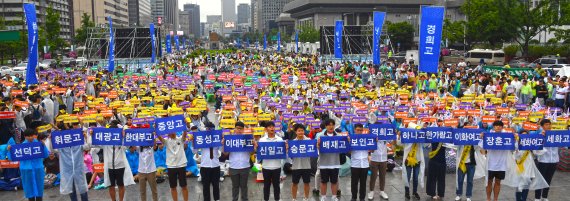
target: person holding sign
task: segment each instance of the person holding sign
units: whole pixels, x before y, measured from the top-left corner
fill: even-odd
[[[464,181],[467,183],[465,191],[466,201],[471,201],[473,186],[473,180],[478,179],[485,176],[486,167],[484,167],[485,162],[485,158],[481,155],[481,151],[479,146],[471,145],[457,145],[456,169],[456,196],[455,201],[460,201],[463,194],[463,187]]]
[[[220,172],[220,160],[219,162],[220,154],[220,147],[214,147],[214,143],[205,146],[210,146],[207,148],[202,148],[201,155],[201,163],[200,174],[202,178],[202,189],[204,201],[210,201],[210,184],[212,187],[214,200],[220,200],[219,186],[221,170]],[[197,137],[193,137],[195,145],[193,151],[194,153],[198,153],[198,148],[197,148],[199,136],[195,136]],[[211,142],[215,141],[212,138],[213,134],[207,134],[204,138],[202,143],[206,143],[208,137],[212,137],[210,140]],[[213,130],[213,124],[211,124],[206,128],[209,130]]]
[[[327,189],[327,185],[330,181],[331,185],[331,192],[337,192],[338,183],[339,171],[341,165],[340,160],[340,153],[324,153],[319,155],[318,166],[321,176],[321,185],[320,187],[321,201],[326,201]],[[318,142],[317,143],[319,146],[321,143],[321,137],[326,136],[334,136],[338,135],[335,130],[335,120],[331,119],[327,119],[324,123],[326,130],[320,133],[317,137]],[[338,201],[338,197],[333,194],[332,201]]]
[[[181,137],[177,137],[176,132],[172,132],[168,134],[168,138],[164,139],[161,135],[157,135],[158,138],[164,145],[166,149],[166,163],[168,171],[168,176],[171,193],[173,200],[178,200],[178,193],[176,188],[178,184],[181,188],[184,201],[188,201],[188,193],[186,177],[185,178],[186,172],[185,170],[187,162],[184,149],[184,144],[186,140],[187,134],[185,130]]]
[[[445,155],[446,151],[446,147],[444,147],[442,142],[431,142],[431,150],[429,153],[428,174],[426,188],[427,195],[429,195],[434,200],[440,200],[444,197],[445,189],[446,163],[446,159]],[[435,194],[437,189],[437,195]]]
[[[303,187],[304,193],[303,201],[308,201],[309,199],[310,188],[311,166],[311,158],[307,157],[300,157],[298,158],[292,158],[292,185],[291,189],[292,197],[293,201],[297,201],[297,193],[299,181],[302,177],[304,185]],[[292,140],[309,140],[311,139],[305,136],[305,127],[301,124],[293,124],[293,131],[295,131],[296,137]]]
[[[279,186],[281,173],[282,163],[282,159],[266,159],[262,161],[262,168],[264,188],[263,189],[264,197],[263,201],[268,201],[270,196],[270,190],[272,184],[274,189],[273,188],[274,197],[275,201],[280,201],[280,188]],[[261,138],[259,142],[283,142],[282,138],[275,135],[275,123],[272,121],[266,121],[264,124],[266,135]],[[257,142],[254,142],[254,149],[257,150],[258,146]]]
[[[368,199],[372,200],[374,197],[374,189],[376,182],[377,177],[379,182],[380,197],[387,200],[390,197],[384,192],[385,188],[385,180],[388,161],[388,152],[387,141],[379,140],[377,143],[377,148],[372,153],[370,159],[370,168],[372,173],[369,184],[369,188]]]
[[[356,201],[358,193],[360,191],[360,201],[364,201],[366,197],[366,181],[368,174],[369,165],[368,156],[368,150],[352,150],[351,153],[351,185],[352,197],[351,201]],[[362,124],[359,123],[354,125],[354,131],[357,136],[363,134],[363,130],[364,128]],[[357,186],[360,182],[360,188]]]
[[[505,179],[507,168],[508,159],[511,155],[511,150],[486,150],[487,160],[487,183],[486,190],[487,200],[491,201],[491,194],[493,193],[494,197],[494,201],[498,201],[498,199],[501,187],[501,181]],[[489,132],[494,133],[500,133],[504,132],[504,125],[502,121],[496,121],[492,123],[493,129]],[[479,147],[483,147],[484,140],[479,141]],[[481,139],[484,139],[483,133]]]
[[[241,189],[241,201],[248,201],[248,185],[247,187],[250,170],[250,152],[226,152],[223,154],[229,155],[230,173],[232,184],[232,201],[238,201],[239,195]],[[236,122],[235,124],[234,135],[244,135],[244,131],[245,125],[243,122]]]
[[[24,192],[25,197],[30,201],[42,201],[44,186],[44,178],[45,172],[43,162],[43,158],[47,158],[49,154],[47,147],[43,146],[43,156],[40,158],[30,159],[26,159],[22,158],[20,162],[20,172],[22,185]],[[25,140],[22,144],[37,142],[39,142],[37,139],[37,132],[35,129],[27,128],[23,133]],[[10,150],[13,148],[12,145],[8,145],[6,149],[12,152],[16,152],[19,150]],[[14,160],[11,153],[7,159]]]
[[[414,199],[418,200],[421,198],[417,192],[418,188],[418,184],[423,187],[423,182],[425,166],[424,155],[422,145],[422,143],[407,143],[403,145],[404,147],[404,159],[403,163],[405,167],[405,171],[402,171],[402,175],[404,179],[405,185],[405,195],[406,199],[410,199],[410,186],[409,182],[411,176],[412,182],[412,190]],[[409,129],[414,129],[418,130],[422,128],[415,123],[411,122],[407,125]],[[401,144],[402,142],[402,132],[399,132],[399,138],[398,143]]]
[[[546,181],[549,186],[551,182],[556,169],[556,167],[559,161],[559,147],[543,147],[543,150],[537,150],[533,151],[537,158],[538,163],[536,165],[539,171]],[[537,133],[541,135],[546,136],[546,131],[550,131],[552,125],[551,121],[547,119],[543,119],[540,123],[540,127]],[[549,189],[547,186],[546,188],[535,190],[535,200],[541,200],[548,201],[548,195]]]

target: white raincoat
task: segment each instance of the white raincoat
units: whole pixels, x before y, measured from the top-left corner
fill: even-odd
[[[543,189],[549,187],[548,183],[545,180],[539,171],[534,162],[534,156],[531,152],[523,163],[524,169],[520,174],[518,171],[517,162],[523,155],[525,151],[516,150],[512,157],[509,157],[508,167],[505,179],[502,183],[506,185],[511,187],[516,188],[517,192],[520,192],[525,189],[534,190]]]
[[[486,176],[487,172],[486,170],[487,164],[486,157],[480,153],[481,148],[476,145],[473,145],[472,148],[474,151],[475,156],[474,156],[476,164],[475,169],[475,171],[473,179],[479,179]],[[459,169],[460,162],[462,153],[465,146],[457,146],[456,163],[456,168],[457,172],[456,173],[456,177],[460,170]],[[456,186],[458,186],[458,181],[456,178]],[[464,177],[464,180],[468,178]]]
[[[60,177],[60,193],[64,195],[72,194],[74,182],[78,194],[82,194],[88,191],[86,178],[85,175],[85,170],[84,157],[83,150],[90,150],[87,144],[87,140],[85,140],[85,144],[80,146],[67,147],[59,149],[53,149],[52,145],[50,140],[46,140],[45,143],[48,148],[55,153],[59,153]]]

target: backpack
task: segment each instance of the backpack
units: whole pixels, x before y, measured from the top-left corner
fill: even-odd
[[[40,110],[39,111],[40,106],[36,107],[35,108],[32,104],[30,107],[32,109],[32,113],[31,114],[34,121],[38,121],[37,120],[42,118]]]

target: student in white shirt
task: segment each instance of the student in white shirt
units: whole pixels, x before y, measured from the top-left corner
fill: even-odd
[[[487,162],[487,183],[486,190],[487,200],[491,201],[491,194],[493,193],[494,197],[494,201],[497,201],[498,199],[501,187],[501,181],[505,179],[507,168],[508,159],[511,155],[511,150],[486,150]],[[502,121],[498,120],[492,123],[493,127],[494,128],[490,131],[498,133],[503,132],[504,125]],[[483,140],[479,141],[479,147],[483,148]],[[481,140],[484,139],[482,133]]]
[[[535,156],[536,155],[538,163],[536,165],[539,171],[549,185],[551,182],[556,169],[557,163],[559,162],[558,147],[544,147],[543,150],[538,150],[534,151]],[[541,198],[544,201],[548,201],[548,196],[549,188],[545,188],[543,189],[535,190],[535,201],[540,201]],[[551,121],[547,119],[544,119],[540,122],[542,131],[539,134],[545,135],[545,132],[551,130]]]
[[[219,201],[220,199],[219,185],[220,179],[220,163],[219,159],[220,155],[220,147],[211,147],[202,149],[201,156],[201,163],[200,174],[202,178],[202,183],[203,201],[210,201],[210,184],[212,187],[214,200]],[[214,129],[213,124],[210,124],[210,126],[206,127],[206,130],[210,130]],[[198,149],[194,149],[193,152],[198,154]]]
[[[224,154],[229,155],[230,173],[231,180],[232,184],[232,201],[238,201],[239,195],[241,189],[241,201],[248,201],[248,181],[250,170],[250,152],[233,152]],[[245,124],[242,122],[236,122],[234,131],[234,135],[243,135],[244,133]]]
[[[146,200],[146,186],[148,181],[152,194],[152,201],[158,201],[157,189],[156,174],[156,167],[154,157],[154,152],[152,146],[140,146],[139,149],[139,159],[138,174],[137,174],[139,182],[140,188],[141,200]]]
[[[384,192],[385,186],[385,180],[387,165],[387,160],[388,162],[387,155],[388,149],[386,145],[387,141],[377,141],[377,149],[372,152],[370,159],[370,168],[372,173],[369,184],[369,188],[368,199],[371,200],[374,198],[374,188],[376,183],[376,179],[379,178],[379,184],[380,194],[381,198],[386,200],[390,197]]]
[[[303,201],[308,201],[309,199],[310,184],[311,170],[311,158],[307,157],[300,158],[293,158],[292,161],[292,189],[291,187],[292,197],[293,201],[297,201],[297,193],[299,181],[302,177],[304,185],[303,187],[304,193]],[[296,134],[297,137],[292,140],[309,140],[311,139],[305,136],[305,127],[301,124],[293,124],[293,130]]]
[[[262,161],[262,170],[264,181],[264,186],[263,190],[264,196],[264,201],[268,201],[270,196],[270,190],[272,184],[273,186],[274,197],[275,201],[280,201],[280,180],[282,164],[282,159],[266,159]],[[266,121],[264,125],[266,133],[267,134],[258,141],[261,142],[278,142],[283,141],[282,138],[275,135],[275,125],[273,121]],[[254,142],[254,149],[257,150],[257,144],[258,143]]]
[[[365,201],[366,193],[366,181],[368,174],[369,163],[368,158],[368,150],[356,150],[351,152],[351,187],[352,197],[351,201],[356,201],[358,193],[360,193],[359,200],[361,201]],[[354,129],[356,135],[363,134],[363,124],[355,124]],[[358,186],[360,182],[360,189]]]
[[[188,193],[186,177],[185,178],[186,172],[187,160],[185,155],[184,146],[186,139],[187,134],[186,130],[181,137],[177,137],[176,133],[172,133],[168,134],[168,138],[165,139],[160,135],[157,136],[158,138],[166,148],[166,163],[168,171],[168,176],[171,193],[173,200],[178,200],[177,185],[181,187],[184,201],[188,201]],[[176,183],[178,178],[178,184]]]
[[[337,195],[334,195],[334,192],[337,192],[338,188],[338,182],[339,172],[341,164],[340,159],[340,154],[336,153],[324,153],[319,155],[318,164],[318,168],[320,172],[321,178],[320,193],[321,197],[320,201],[326,201],[327,189],[327,184],[330,183],[330,189],[333,194],[332,201],[338,201],[339,199]],[[320,144],[320,137],[325,136],[336,136],[337,134],[335,131],[335,120],[329,119],[324,122],[325,128],[327,129],[317,135],[318,144]]]

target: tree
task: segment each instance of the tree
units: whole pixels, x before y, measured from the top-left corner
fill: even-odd
[[[85,44],[87,39],[88,29],[92,27],[95,27],[95,24],[92,20],[91,22],[91,18],[87,13],[83,13],[82,17],[81,18],[81,26],[80,28],[76,30],[76,34],[74,38],[74,42],[78,45],[83,45]]]
[[[413,38],[414,40],[414,30],[415,32],[414,26],[407,22],[392,23],[388,21],[386,24],[387,26],[387,34],[390,38],[391,42],[394,44],[400,44],[400,49],[402,50],[406,50],[411,49],[414,43]]]
[[[511,21],[506,19],[516,18],[519,16],[509,16],[503,8],[496,5],[502,1],[490,0],[469,0],[461,6],[461,11],[466,14],[465,31],[466,42],[468,46],[472,46],[474,43],[481,42],[489,43],[491,46],[495,46],[504,42],[513,40],[515,34],[513,30],[508,28]]]
[[[302,26],[300,27],[299,36],[299,41],[302,42],[309,42],[311,43],[318,42],[320,38],[320,34],[318,30],[311,26],[307,26],[306,24],[306,26]]]
[[[46,14],[45,30],[43,30],[44,34],[44,37],[41,36],[42,34],[42,27],[40,27],[40,40],[44,39],[45,40],[47,39],[48,44],[50,48],[50,50],[55,51],[57,51],[61,49],[65,46],[65,42],[60,36],[61,26],[59,22],[60,16],[60,14],[56,12],[50,7],[48,7]],[[39,41],[40,46],[41,44],[45,45],[47,41]]]
[[[570,2],[562,3],[561,4],[559,0],[560,13],[557,17],[558,19],[556,24],[559,25],[570,25]],[[557,40],[566,43],[570,43],[570,29],[566,29],[559,26],[554,28],[553,29],[552,27],[550,31],[554,31],[554,34]]]
[[[463,44],[465,29],[464,25],[465,23],[464,21],[460,21],[452,22],[448,19],[445,19],[443,27],[442,35],[444,39],[447,39],[450,44],[458,43],[462,43]]]

